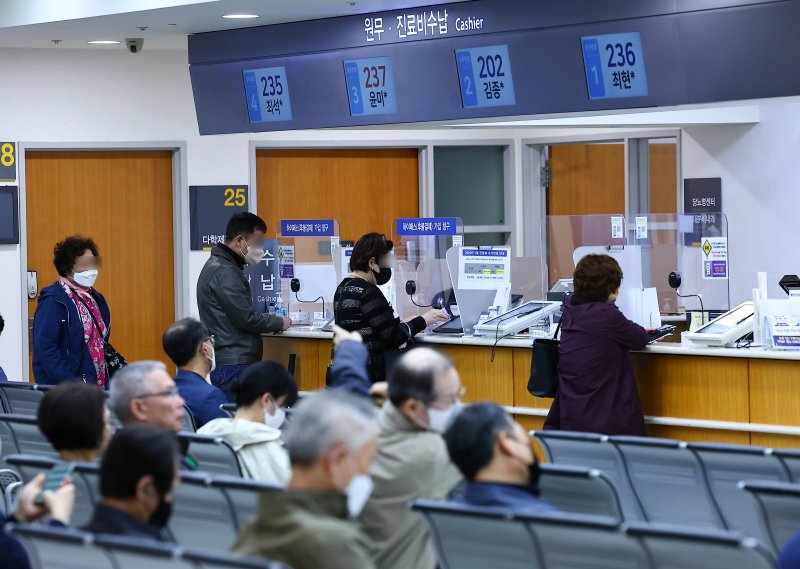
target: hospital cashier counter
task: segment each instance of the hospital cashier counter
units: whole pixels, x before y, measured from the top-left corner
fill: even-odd
[[[759,348],[686,347],[679,343],[658,342],[632,355],[641,399],[650,435],[689,441],[705,441],[773,447],[800,447],[800,353]],[[552,400],[534,397],[527,391],[532,355],[532,339],[500,339],[492,359],[494,336],[468,337],[447,336],[425,333],[414,338],[418,344],[429,345],[445,352],[454,361],[466,390],[465,401],[493,401],[507,407],[526,429],[540,429]],[[293,328],[284,333],[264,336],[264,359],[286,362],[291,354],[295,354],[295,375],[301,390],[313,390],[325,387],[326,370],[330,361],[332,334],[318,330]]]

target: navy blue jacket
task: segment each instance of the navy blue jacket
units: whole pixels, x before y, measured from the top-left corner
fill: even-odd
[[[5,533],[3,529],[7,522],[12,520],[7,520],[0,512],[0,560],[2,560],[2,565],[3,569],[30,569],[30,565],[26,551],[21,543],[13,537]]]
[[[220,405],[228,402],[224,393],[218,388],[209,384],[199,374],[186,370],[178,370],[174,379],[180,395],[191,411],[197,428],[216,418],[227,418],[227,414],[220,410]]]
[[[344,340],[336,347],[334,353],[334,361],[330,371],[331,387],[340,388],[358,395],[369,397],[369,390],[372,384],[367,371],[368,350],[364,344],[351,340]]]
[[[97,374],[88,349],[84,340],[83,326],[77,309],[74,303],[63,289],[61,283],[57,282],[42,289],[34,317],[33,332],[33,370],[35,382],[41,384],[57,384],[64,381],[83,380],[88,383],[97,383]],[[93,289],[92,294],[97,302],[106,327],[110,332],[110,314],[108,306],[103,296]]]
[[[779,567],[782,569],[800,569],[800,529],[787,540],[779,554]]]
[[[501,483],[481,482],[467,482],[463,488],[463,493],[453,499],[453,502],[469,506],[497,508],[516,513],[542,513],[559,511],[554,506],[539,498],[537,485],[519,486]]]

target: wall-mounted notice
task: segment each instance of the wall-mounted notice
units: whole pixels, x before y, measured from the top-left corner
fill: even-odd
[[[648,238],[648,218],[645,216],[637,216],[635,219],[635,236],[637,240],[643,240]]]
[[[279,271],[281,279],[290,279],[294,278],[295,248],[293,245],[281,245],[278,249]]]
[[[344,68],[351,116],[355,116],[397,113],[396,93],[390,57],[378,57],[365,59],[349,60],[344,61]]]
[[[510,283],[510,268],[511,252],[509,247],[498,247],[490,249],[481,249],[469,247],[459,249],[459,274],[458,287],[464,289],[489,290],[499,289],[502,285]]]
[[[19,219],[19,198],[17,186],[0,186],[0,244],[20,244]]]
[[[701,244],[702,253],[701,257],[702,267],[701,267],[703,279],[728,279],[728,260],[727,237],[702,237]]]
[[[276,121],[287,121],[292,119],[292,113],[288,82],[284,66],[256,69],[245,69],[243,72],[250,123],[256,123]]]
[[[250,284],[252,296],[256,311],[264,313],[268,311],[269,303],[277,303],[281,290],[281,284],[277,256],[279,247],[277,238],[263,239],[264,254],[260,262],[246,266],[244,272]]]
[[[13,142],[0,142],[0,180],[7,181],[12,181],[16,180],[16,144]]]
[[[644,59],[639,32],[582,37],[583,56],[589,99],[599,99],[641,96],[648,96],[648,91]]]
[[[233,214],[247,211],[247,185],[222,185],[218,186],[189,186],[190,210],[190,250],[209,250],[216,244],[224,241],[225,229],[228,221]]]
[[[620,239],[624,238],[624,218],[621,216],[611,216],[611,239]]]
[[[396,231],[397,235],[405,236],[422,235],[455,235],[457,227],[457,219],[454,217],[445,217],[441,218],[398,218]]]
[[[515,94],[508,48],[505,44],[487,47],[462,49],[455,51],[461,90],[462,103],[464,108],[477,107],[516,105]]]
[[[315,220],[281,220],[281,236],[286,237],[324,236],[334,236],[334,220],[330,219],[319,219]]]

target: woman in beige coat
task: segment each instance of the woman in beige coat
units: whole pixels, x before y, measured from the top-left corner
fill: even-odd
[[[297,386],[291,375],[280,364],[269,361],[262,361],[249,366],[232,388],[236,396],[237,410],[233,419],[226,418],[212,420],[197,431],[201,434],[222,437],[236,452],[244,478],[285,486],[289,481],[291,470],[287,452],[284,448],[280,429],[285,419],[285,409],[293,404],[297,398]]]

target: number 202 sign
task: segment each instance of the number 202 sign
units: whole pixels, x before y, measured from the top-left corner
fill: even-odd
[[[583,55],[589,98],[593,100],[598,99],[641,96],[647,96],[648,92],[644,58],[639,32],[582,37]]]
[[[456,50],[456,59],[460,83],[463,108],[478,107],[515,105],[515,97],[511,66],[507,45],[496,45],[487,47]]]
[[[243,72],[249,117],[250,123],[255,123],[279,121],[287,121],[292,119],[292,112],[285,66],[268,68],[254,69],[245,69]]]
[[[352,116],[397,113],[397,101],[391,61],[387,56],[366,59],[350,60],[344,61],[344,67],[350,111]]]

